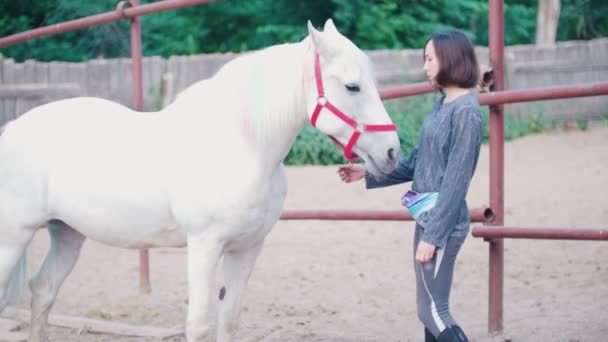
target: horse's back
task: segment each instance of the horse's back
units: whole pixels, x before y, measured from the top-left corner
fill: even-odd
[[[93,171],[92,167],[111,170],[122,164],[122,172],[133,169],[150,159],[154,145],[157,125],[152,114],[137,113],[124,106],[104,99],[82,97],[59,101],[43,105],[33,109],[8,125],[3,134],[0,143],[0,160],[4,161],[8,159],[15,165],[28,165],[49,175],[58,170],[68,172],[72,169],[74,172]]]
[[[104,132],[109,133],[126,125],[135,124],[138,118],[146,114],[138,113],[120,104],[105,99],[90,97],[77,97],[53,102],[34,108],[14,121],[7,130],[20,130],[19,134],[28,136],[32,134],[42,137],[52,136],[60,140],[64,134],[71,136],[78,134],[86,136],[97,135]]]
[[[168,226],[172,225],[166,192],[161,183],[162,163],[153,145],[157,140],[155,114],[137,113],[117,103],[97,98],[73,98],[37,107],[8,125],[0,139],[0,196],[6,196],[8,186],[19,189],[19,198],[11,197],[23,203],[22,207],[44,208],[50,218],[61,219],[90,235],[96,231],[106,230],[105,235],[113,235],[107,229],[124,229],[127,224],[137,231],[139,225],[156,228],[160,225]]]
[[[31,217],[31,219],[19,218],[15,221],[30,225],[35,224],[41,214],[46,211],[48,190],[49,161],[58,158],[52,151],[61,151],[62,144],[67,145],[66,141],[74,141],[68,137],[62,138],[66,133],[74,130],[76,125],[71,125],[70,118],[75,117],[78,112],[86,113],[93,109],[109,105],[108,101],[93,99],[89,100],[77,99],[59,101],[36,107],[15,120],[10,122],[4,126],[0,136],[0,202],[5,206],[14,207],[14,215],[19,216],[23,215]],[[83,106],[84,102],[91,102],[92,106]]]

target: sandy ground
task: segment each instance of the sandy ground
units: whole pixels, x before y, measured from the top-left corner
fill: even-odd
[[[412,262],[413,225],[409,222],[377,222],[281,221],[271,233],[251,278],[242,313],[238,341],[423,341],[422,328],[416,316]],[[608,341],[608,242],[572,241],[510,240],[505,241],[504,333],[496,336],[487,334],[488,276],[488,244],[481,239],[469,236],[458,259],[451,304],[452,311],[473,341]],[[505,223],[509,225],[560,227],[608,227],[608,221],[608,147],[608,126],[597,125],[588,131],[557,132],[531,136],[507,143],[505,149]],[[123,250],[88,241],[85,245],[78,265],[60,292],[53,313],[161,327],[182,327],[186,310],[186,257],[183,249],[158,249],[151,251],[152,294],[138,294],[138,259],[136,251]],[[290,187],[286,209],[343,208],[400,209],[399,199],[408,185],[369,191],[364,190],[363,184],[340,184],[334,167],[294,167],[288,169]],[[488,205],[488,149],[485,145],[468,198],[471,207]],[[159,341],[155,339],[91,334],[78,335],[74,330],[51,328],[51,341]],[[48,246],[47,232],[41,231],[34,240],[33,265],[39,263]]]

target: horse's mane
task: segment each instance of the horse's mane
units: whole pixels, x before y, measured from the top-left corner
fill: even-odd
[[[301,79],[293,78],[301,76],[302,66],[302,49],[298,49],[304,42],[277,45],[241,55],[222,66],[214,76],[209,79],[197,82],[184,90],[177,97],[178,99],[188,97],[201,97],[201,91],[205,92],[215,90],[227,92],[237,99],[245,96],[254,97],[274,97],[273,102],[281,101],[286,93],[290,95],[300,95],[289,92],[301,89],[287,89],[286,86],[301,86]],[[248,90],[243,93],[233,93],[240,88]]]
[[[302,111],[305,106],[303,96],[303,59],[311,47],[306,38],[303,42],[277,45],[243,55],[232,60],[225,64],[212,78],[195,83],[178,95],[176,100],[170,107],[184,106],[176,112],[192,112],[191,108],[202,107],[202,101],[207,112],[194,115],[205,115],[211,118],[216,125],[226,124],[233,125],[240,125],[244,122],[249,135],[256,140],[266,140],[277,130],[286,130],[289,134],[305,125],[306,115]],[[298,127],[293,129],[295,121]]]

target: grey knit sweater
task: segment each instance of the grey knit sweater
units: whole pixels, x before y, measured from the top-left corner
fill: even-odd
[[[483,124],[476,92],[472,91],[448,103],[443,103],[444,97],[440,97],[423,123],[418,146],[406,157],[400,161],[396,170],[379,180],[366,175],[366,185],[367,189],[393,185],[413,180],[412,190],[419,192],[439,192],[435,207],[419,216],[417,222],[423,229],[422,240],[442,248],[450,236],[466,236],[470,223],[470,216],[465,198],[476,167],[483,135]]]

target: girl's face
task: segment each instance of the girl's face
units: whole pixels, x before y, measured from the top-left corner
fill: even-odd
[[[435,53],[434,45],[432,40],[429,40],[425,47],[424,52],[425,53],[424,60],[424,64],[423,68],[427,77],[433,86],[438,86],[436,79],[440,67],[439,62]]]

